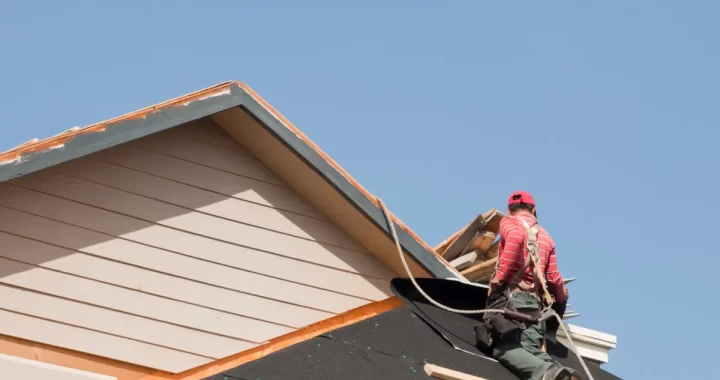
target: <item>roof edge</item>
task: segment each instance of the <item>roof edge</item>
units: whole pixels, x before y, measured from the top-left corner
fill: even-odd
[[[317,172],[359,210],[391,238],[391,232],[377,199],[298,129],[247,85],[237,81],[229,81],[79,129],[72,129],[49,138],[20,145],[0,155],[0,182],[12,179],[158,132],[235,107],[245,107],[272,134]],[[433,276],[441,278],[463,278],[460,274],[396,216],[391,215],[402,246],[413,259]]]
[[[363,187],[338,164],[318,147],[313,142],[254,91],[244,84],[237,85],[248,94],[248,98],[244,100],[242,106],[258,119],[263,126],[317,172],[329,183],[379,227],[392,239],[392,234],[388,223],[376,197]],[[395,225],[401,245],[417,263],[434,276],[440,278],[462,278],[461,274],[452,268],[449,263],[392,213],[389,214]]]

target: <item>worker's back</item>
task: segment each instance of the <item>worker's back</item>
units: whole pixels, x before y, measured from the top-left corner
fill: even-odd
[[[518,212],[513,216],[509,216],[502,219],[499,230],[501,237],[499,244],[499,259],[497,273],[498,279],[508,280],[514,276],[517,271],[522,269],[528,254],[526,244],[527,233],[523,220],[529,228],[537,223],[536,219],[530,212]],[[545,275],[547,283],[554,285],[563,281],[557,265],[555,253],[555,244],[551,236],[545,229],[538,225],[538,239],[539,262],[541,270]],[[530,284],[534,283],[532,266],[528,266],[520,280]]]

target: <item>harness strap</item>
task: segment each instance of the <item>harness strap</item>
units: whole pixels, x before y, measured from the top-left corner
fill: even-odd
[[[519,285],[524,274],[528,267],[532,265],[533,259],[532,257],[533,249],[538,247],[537,242],[537,238],[538,228],[536,223],[531,227],[523,220],[521,218],[517,218],[522,222],[525,228],[527,238],[526,239],[526,245],[528,253],[525,259],[523,267],[516,272],[513,276],[510,282],[510,285],[515,287]]]
[[[523,219],[519,217],[516,217],[522,224],[526,232],[526,242],[527,254],[524,265],[521,270],[518,270],[514,275],[511,281],[512,286],[518,287],[525,272],[529,266],[533,266],[533,272],[534,284],[536,288],[539,283],[548,306],[548,307],[552,305],[554,301],[547,288],[542,270],[540,264],[538,238],[539,227],[537,221],[531,226]]]

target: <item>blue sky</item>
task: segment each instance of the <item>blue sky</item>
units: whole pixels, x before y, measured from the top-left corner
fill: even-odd
[[[572,307],[583,314],[572,322],[619,336],[607,369],[627,379],[710,378],[706,363],[714,363],[718,329],[706,325],[720,309],[711,300],[720,253],[711,238],[718,235],[715,223],[719,212],[720,54],[718,48],[720,3],[712,1],[493,2],[485,1],[180,1],[5,1],[0,12],[0,121],[2,150],[36,137],[44,138],[77,125],[86,125],[227,80],[242,80],[261,94],[433,246],[492,206],[502,208],[510,191],[526,188],[536,196],[540,221],[557,241],[560,268],[566,277],[579,277],[570,287]],[[684,321],[662,308],[693,307]]]

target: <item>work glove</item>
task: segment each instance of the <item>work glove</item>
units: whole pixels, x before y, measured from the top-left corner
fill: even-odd
[[[546,333],[554,337],[560,327],[559,323],[555,317],[549,319],[545,322],[546,324]],[[558,315],[562,319],[566,310],[567,302],[563,301],[564,302],[553,302],[552,308]]]

